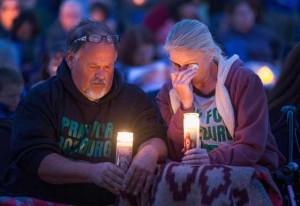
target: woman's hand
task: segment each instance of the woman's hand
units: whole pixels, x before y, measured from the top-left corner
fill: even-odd
[[[206,149],[199,148],[196,148],[188,150],[184,153],[184,157],[182,159],[182,163],[185,164],[194,165],[198,165],[209,164],[210,162],[208,153]]]
[[[193,106],[193,90],[192,86],[191,81],[194,77],[196,74],[197,70],[195,69],[187,69],[189,70],[176,71],[178,72],[171,73],[172,84],[174,89],[176,90],[178,94],[181,101],[181,103],[183,107],[183,109],[187,109]]]

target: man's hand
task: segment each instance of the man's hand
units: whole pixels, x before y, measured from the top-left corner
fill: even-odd
[[[172,83],[173,87],[177,92],[181,101],[183,108],[183,109],[187,109],[191,107],[193,104],[193,91],[191,81],[194,77],[196,74],[197,70],[195,69],[187,69],[189,70],[184,70],[172,73],[171,74]]]
[[[184,153],[184,157],[182,159],[182,163],[185,164],[194,165],[198,165],[209,164],[210,162],[208,154],[206,149],[199,148],[196,148],[188,150]]]
[[[45,181],[52,184],[58,184],[81,183],[93,183],[117,195],[118,195],[122,185],[125,175],[125,173],[118,167],[114,164],[109,162],[99,163],[91,163],[78,161],[74,161],[61,156],[61,155],[55,153],[51,153],[44,158],[40,165],[38,172],[39,177]]]
[[[116,195],[120,194],[121,187],[125,176],[124,172],[121,171],[119,167],[118,168],[115,164],[108,162],[104,162],[106,163],[100,163],[96,164],[92,167],[91,176],[92,182],[99,186],[108,190]]]
[[[137,154],[134,158],[129,169],[128,170],[126,174],[125,179],[122,186],[122,190],[134,195],[138,195],[144,187],[144,190],[145,193],[149,191],[151,185],[154,178],[154,172],[157,166],[157,162],[158,156],[150,147],[146,147],[137,153]]]

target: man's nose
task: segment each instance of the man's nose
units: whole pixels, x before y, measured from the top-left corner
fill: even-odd
[[[95,76],[99,78],[104,78],[105,71],[104,73],[103,69],[99,69],[96,73]]]

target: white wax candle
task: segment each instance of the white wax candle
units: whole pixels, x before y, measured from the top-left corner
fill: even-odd
[[[130,165],[132,158],[133,137],[133,133],[129,132],[118,132],[117,140],[116,155],[116,163],[120,168],[122,171],[126,172],[128,169]]]
[[[198,147],[201,147],[201,143],[199,135],[200,133],[200,121],[199,114],[197,113],[185,113],[184,116],[183,126],[184,128],[184,147],[183,152],[184,152],[190,149]]]

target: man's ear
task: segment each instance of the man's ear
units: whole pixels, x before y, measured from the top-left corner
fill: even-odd
[[[66,60],[67,64],[71,71],[72,67],[72,61],[74,57],[73,58],[73,53],[71,51],[67,51],[66,56]]]

